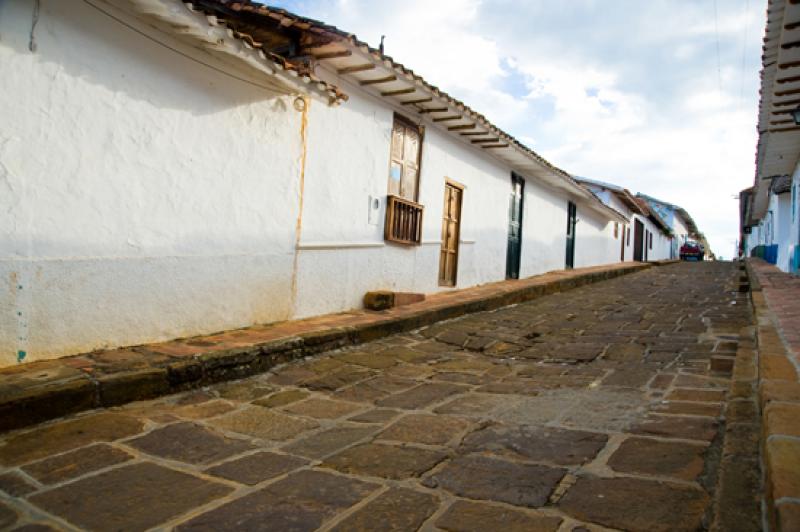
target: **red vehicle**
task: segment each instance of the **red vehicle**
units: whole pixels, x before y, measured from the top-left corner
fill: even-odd
[[[688,241],[682,245],[680,249],[680,260],[693,260],[700,261],[704,260],[705,254],[703,246],[700,243],[692,241]]]

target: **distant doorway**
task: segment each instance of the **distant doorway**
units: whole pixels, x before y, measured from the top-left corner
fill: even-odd
[[[462,205],[463,187],[448,181],[445,185],[443,220],[442,225],[442,240],[439,270],[439,285],[444,286],[456,286],[457,278],[459,244],[460,232],[460,221]]]
[[[573,202],[569,201],[568,206],[567,231],[566,236],[566,256],[565,265],[566,269],[570,269],[574,268],[575,246],[575,231],[577,219],[577,210],[576,206]]]
[[[522,221],[524,202],[524,179],[516,174],[512,173],[512,188],[509,205],[509,221],[507,246],[506,279],[518,279],[520,274],[521,254],[522,230]]]
[[[626,229],[624,225],[622,227],[621,243],[620,262],[624,262],[625,260],[625,240]]]
[[[643,251],[644,225],[641,221],[637,219],[634,225],[634,246],[633,257],[634,261],[641,262],[643,261]]]

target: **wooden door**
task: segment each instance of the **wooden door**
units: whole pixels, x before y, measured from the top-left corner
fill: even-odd
[[[644,226],[642,222],[637,219],[634,225],[634,246],[633,257],[634,261],[641,262],[643,261],[643,240]]]
[[[571,200],[568,204],[567,230],[566,237],[566,258],[565,265],[566,269],[571,269],[574,267],[575,245],[576,242],[575,237],[575,230],[577,219],[577,209],[575,204]]]
[[[506,279],[519,279],[521,257],[522,227],[522,221],[524,202],[524,179],[515,174],[512,174],[512,190],[510,198],[509,211],[509,221],[507,250]]]
[[[442,241],[439,270],[439,285],[444,286],[455,286],[457,281],[457,273],[460,230],[460,223],[463,189],[455,184],[447,182],[445,186],[443,219],[442,228]]]

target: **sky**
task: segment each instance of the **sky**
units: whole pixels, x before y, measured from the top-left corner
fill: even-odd
[[[554,164],[574,175],[610,182],[687,208],[719,256],[732,258],[738,233],[738,191],[752,185],[755,170],[756,128],[761,47],[766,15],[766,0],[327,0],[284,0],[273,3],[291,11],[335,25],[376,47],[385,34],[385,53],[481,113]]]

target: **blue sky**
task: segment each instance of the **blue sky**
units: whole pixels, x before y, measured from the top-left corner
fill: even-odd
[[[755,0],[608,0],[530,1],[492,0],[332,0],[290,0],[276,3],[286,9],[339,26],[375,46],[385,34],[386,53],[480,112],[551,161],[572,174],[604,180],[684,206],[692,214],[718,254],[730,259],[738,231],[738,207],[734,195],[753,182],[760,59],[766,2]]]

